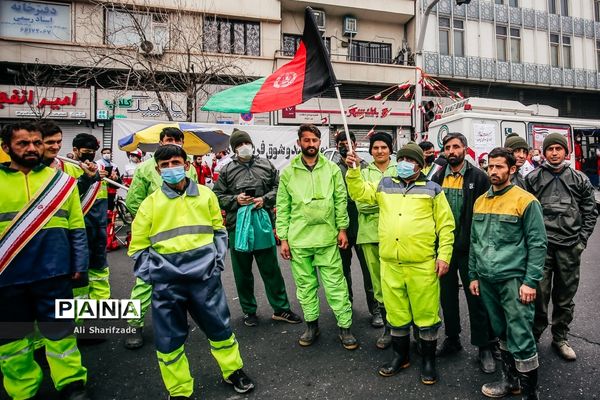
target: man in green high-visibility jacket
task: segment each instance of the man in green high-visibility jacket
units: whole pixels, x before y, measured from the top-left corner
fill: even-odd
[[[152,158],[142,162],[135,171],[132,182],[128,191],[126,199],[126,205],[129,211],[135,216],[143,200],[162,186],[163,180],[156,170],[156,161]],[[124,346],[129,349],[136,349],[142,347],[144,343],[143,335],[144,317],[150,305],[152,289],[150,284],[146,283],[138,278],[136,281],[131,293],[131,298],[141,300],[141,315],[139,319],[128,321],[129,325],[136,328],[133,333],[129,334],[125,340]],[[184,134],[180,129],[173,127],[167,127],[162,130],[160,137],[159,146],[170,144],[183,146],[184,138]],[[185,173],[192,181],[197,182],[197,175],[194,168],[191,168]]]
[[[296,156],[282,172],[277,195],[277,215],[276,228],[281,241],[281,253],[283,258],[291,261],[293,274],[297,288],[297,295],[308,327],[299,340],[299,345],[306,346],[313,344],[319,334],[318,320],[319,316],[319,306],[317,269],[319,270],[328,302],[334,313],[340,330],[339,337],[345,349],[352,350],[358,348],[358,343],[350,331],[352,320],[352,310],[346,281],[343,274],[341,258],[338,248],[346,248],[348,244],[346,232],[349,222],[347,211],[347,195],[341,172],[338,166],[319,154],[321,132],[313,125],[301,125],[298,132],[298,144],[301,148],[302,154]]]

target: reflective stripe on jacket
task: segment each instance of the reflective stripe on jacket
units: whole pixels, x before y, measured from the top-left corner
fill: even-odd
[[[523,278],[523,283],[532,288],[537,288],[537,282],[541,279],[545,261],[547,242],[541,207],[533,195],[514,185],[511,185],[501,191],[495,193],[491,187],[486,194],[479,197],[474,206],[474,210],[471,235],[471,246],[469,256],[469,277],[471,281],[483,276],[487,281],[497,282],[512,278]]]
[[[357,244],[375,243],[379,242],[378,228],[379,220],[379,206],[356,201],[356,205],[359,213],[358,222],[358,233]],[[361,170],[361,175],[363,180],[378,185],[381,180],[384,176],[393,177],[397,175],[396,167],[397,165],[395,161],[391,160],[384,174],[381,172],[374,162],[370,163],[367,167]]]
[[[340,169],[336,164],[326,159],[323,155],[319,154],[317,163],[311,173],[302,162],[302,155],[297,155],[282,172],[277,193],[277,216],[276,225],[277,233],[280,239],[289,241],[290,247],[303,248],[324,247],[336,244],[339,231],[348,228],[349,222],[347,211],[347,192]]]
[[[138,277],[147,282],[161,282],[166,283],[189,279],[204,280],[223,270],[225,254],[227,250],[227,234],[222,223],[222,218],[217,198],[211,190],[188,179],[188,185],[185,192],[180,195],[165,184],[143,201],[133,222],[131,243],[128,252],[136,261],[135,270]]]
[[[441,187],[421,174],[418,180],[406,186],[400,178],[384,177],[377,186],[373,183],[364,181],[358,169],[349,169],[346,178],[351,196],[357,200],[365,203],[379,206],[380,214],[378,229],[379,239],[379,254],[382,261],[398,263],[420,263],[435,259],[439,259],[450,263],[452,254],[454,219],[449,204]]]
[[[0,277],[0,287],[18,284],[29,283],[58,276],[70,275],[76,272],[86,272],[88,268],[88,251],[86,234],[78,192],[75,188],[61,207],[17,255]],[[11,169],[4,165],[0,165],[0,190],[2,194],[0,202],[0,236],[7,228],[13,219],[45,182],[55,173],[54,169],[41,165],[36,167],[27,174]]]

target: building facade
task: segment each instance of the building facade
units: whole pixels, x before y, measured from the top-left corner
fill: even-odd
[[[525,104],[545,104],[557,108],[562,116],[600,118],[600,111],[597,106],[600,96],[600,2],[592,0],[472,0],[469,4],[458,6],[452,0],[440,0],[429,17],[423,48],[423,68],[425,72],[436,77],[455,90],[460,90],[467,97],[488,97],[521,101]],[[425,0],[420,9],[419,15],[422,24],[424,10],[429,0]]]

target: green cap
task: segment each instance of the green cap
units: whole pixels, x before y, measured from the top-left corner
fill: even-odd
[[[425,164],[424,154],[422,149],[414,142],[409,142],[403,146],[397,153],[397,159],[400,159],[402,157],[406,157],[411,159],[417,162],[420,167],[423,168]]]
[[[569,153],[568,144],[567,138],[563,135],[559,133],[554,132],[546,136],[543,142],[543,151],[545,155],[545,153],[547,148],[553,145],[557,144],[562,146],[565,150],[567,154]]]
[[[529,150],[529,146],[527,142],[521,137],[517,135],[518,136],[510,136],[510,135],[506,138],[505,143],[505,147],[509,148],[513,150],[522,149]]]
[[[253,143],[250,136],[247,132],[235,128],[232,133],[229,140],[231,148],[234,151],[240,145],[247,142],[253,144]]]

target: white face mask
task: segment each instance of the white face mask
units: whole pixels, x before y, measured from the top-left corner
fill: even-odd
[[[244,144],[239,147],[236,151],[239,157],[243,159],[249,159],[253,154],[253,146],[249,144]]]
[[[538,162],[541,160],[541,156],[537,155],[536,155],[532,157],[533,161]]]
[[[111,155],[109,154],[103,154],[102,157],[104,160],[109,161],[110,161],[111,157]]]

